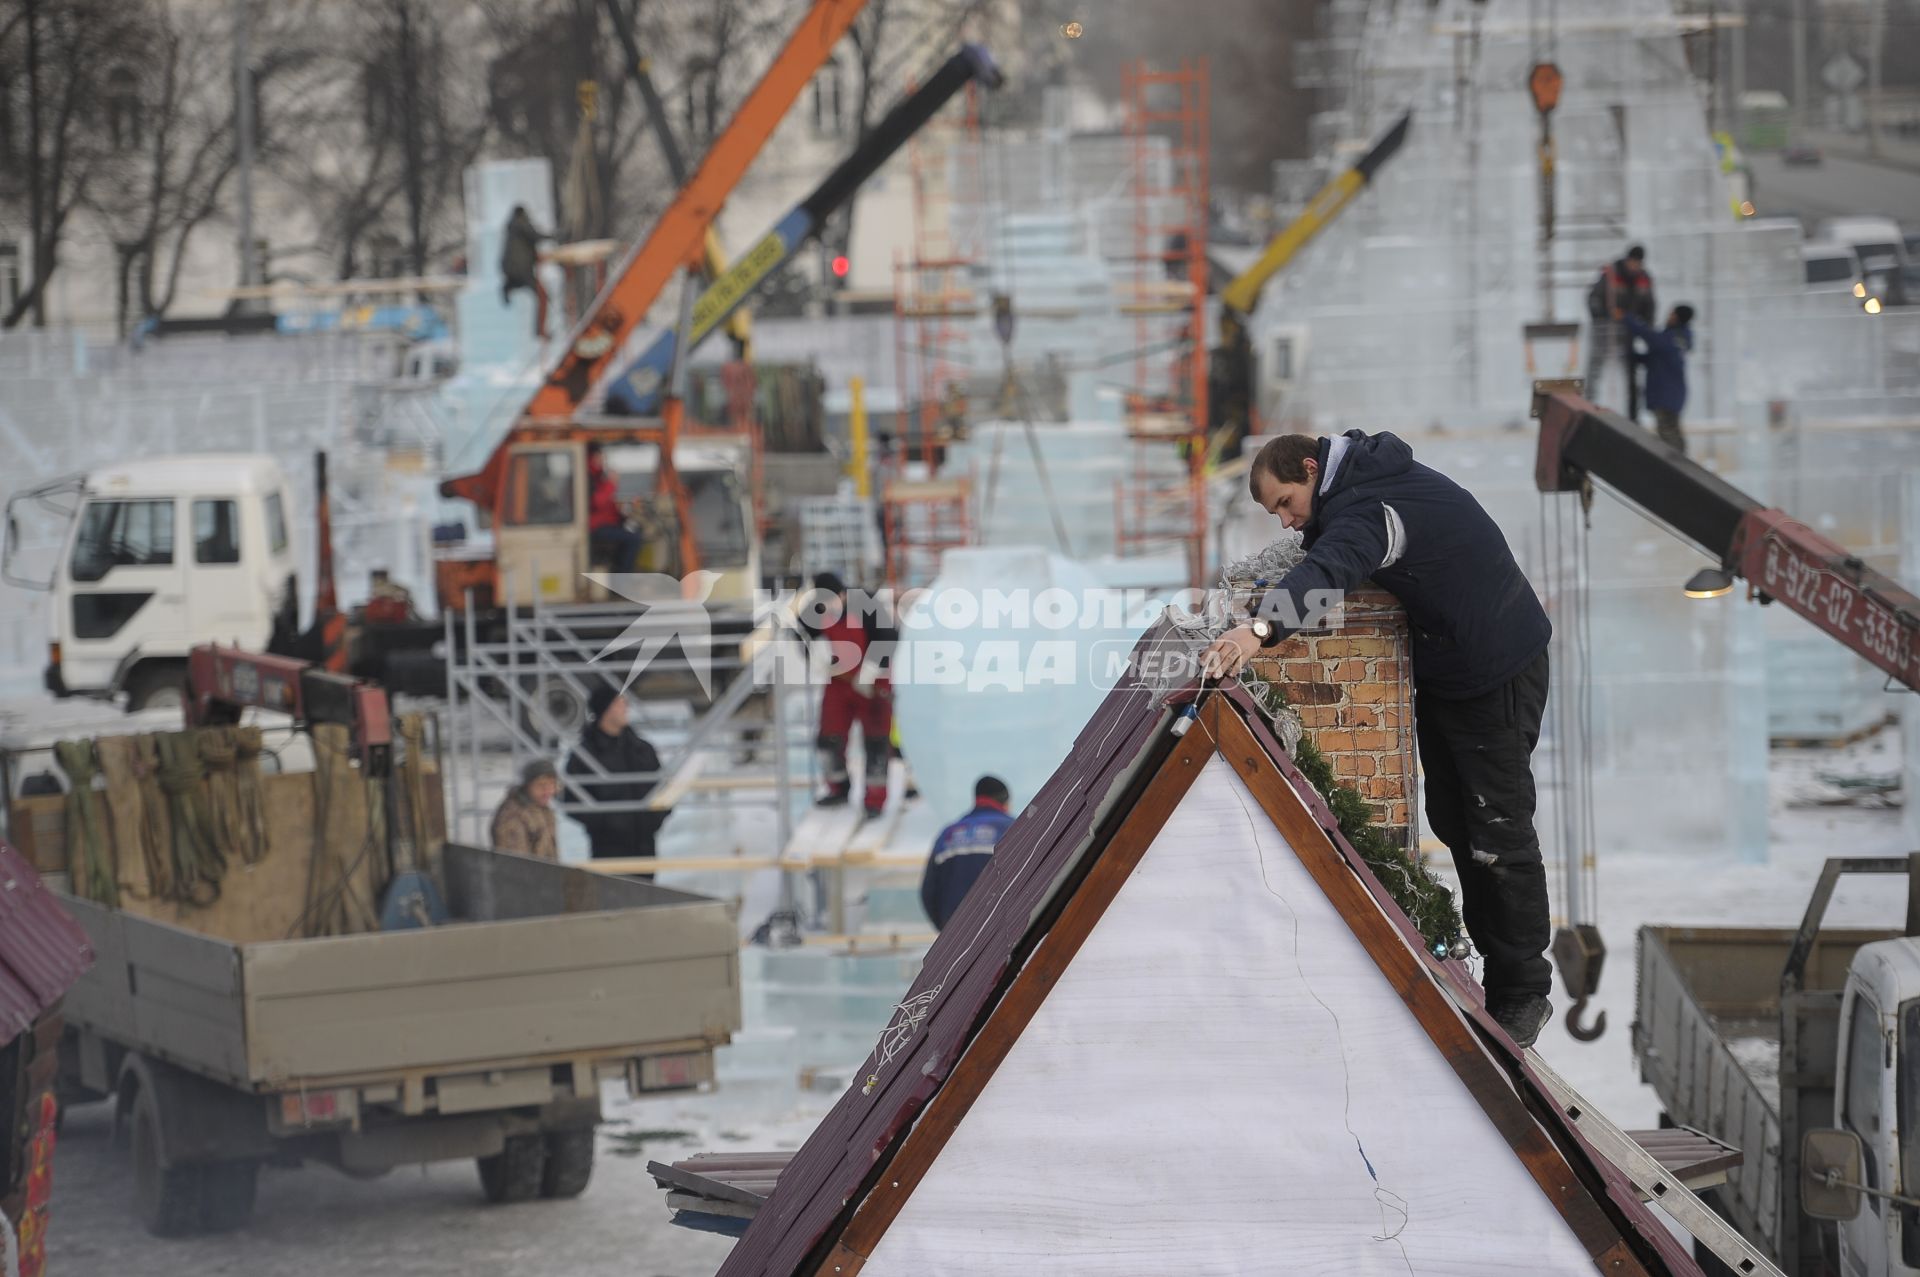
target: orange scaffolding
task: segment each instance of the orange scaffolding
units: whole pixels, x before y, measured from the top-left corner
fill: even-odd
[[[883,524],[886,547],[886,583],[896,591],[929,584],[938,573],[944,551],[973,544],[974,534],[971,512],[972,494],[969,476],[950,476],[926,479],[889,478],[883,488]]]
[[[1134,378],[1126,405],[1130,456],[1116,491],[1116,538],[1121,555],[1137,555],[1177,545],[1185,552],[1191,585],[1206,583],[1207,276],[1209,77],[1206,59],[1183,60],[1177,70],[1156,71],[1141,61],[1123,69],[1123,90],[1132,155],[1132,183],[1135,215],[1131,278],[1125,284],[1120,309],[1134,318]]]
[[[938,478],[946,444],[967,419],[969,323],[982,313],[982,301],[973,284],[981,229],[974,220],[956,217],[955,191],[964,191],[976,202],[981,180],[980,92],[973,83],[959,104],[913,137],[909,144],[914,233],[912,254],[895,262],[895,313],[898,444],[883,461],[881,490],[888,584],[898,589],[928,582],[936,573],[943,550],[972,543],[971,486],[966,478]],[[918,476],[906,474],[910,458],[920,463]]]

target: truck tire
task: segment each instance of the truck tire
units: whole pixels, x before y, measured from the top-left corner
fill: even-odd
[[[507,1136],[501,1153],[476,1159],[481,1183],[488,1201],[496,1204],[528,1201],[537,1198],[541,1192],[546,1161],[546,1146],[540,1135]]]
[[[255,1204],[259,1164],[251,1160],[237,1160],[201,1164],[201,1229],[213,1233],[230,1232],[245,1226],[251,1218]]]
[[[161,1158],[159,1117],[151,1097],[143,1088],[134,1099],[130,1124],[130,1145],[134,1174],[135,1210],[145,1228],[156,1237],[176,1237],[190,1235],[202,1227],[204,1167],[193,1164],[163,1166]]]
[[[185,706],[186,694],[184,682],[186,674],[184,666],[171,662],[150,662],[139,666],[132,672],[127,682],[127,711],[133,713],[149,709]]]
[[[545,1162],[540,1191],[544,1198],[557,1199],[578,1197],[586,1188],[591,1178],[595,1153],[595,1132],[591,1129],[550,1132],[545,1137]]]

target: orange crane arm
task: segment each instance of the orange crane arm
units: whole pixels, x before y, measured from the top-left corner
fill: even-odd
[[[566,351],[526,410],[527,418],[561,421],[570,418],[608,361],[614,358],[678,269],[701,258],[705,235],[728,197],[799,96],[865,6],[866,0],[814,0],[813,6],[657,223],[600,295],[586,318],[570,337]]]

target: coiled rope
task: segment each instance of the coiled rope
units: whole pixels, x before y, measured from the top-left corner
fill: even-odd
[[[236,856],[247,865],[257,863],[266,852],[266,829],[258,760],[262,751],[262,733],[257,726],[202,729],[198,734],[198,754],[206,769],[207,793],[211,809],[211,826],[219,852],[229,864]]]
[[[205,906],[218,900],[225,864],[217,845],[202,783],[204,770],[195,732],[157,734],[159,786],[167,798],[173,832],[172,847],[176,898]]]
[[[70,782],[65,808],[69,871],[75,891],[80,897],[117,908],[119,900],[117,877],[101,828],[93,784],[100,770],[91,740],[64,740],[53,746],[54,758]]]

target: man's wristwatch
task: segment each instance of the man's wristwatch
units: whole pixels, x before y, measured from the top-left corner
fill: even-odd
[[[1276,635],[1275,627],[1272,621],[1264,618],[1258,618],[1251,621],[1249,627],[1259,643],[1263,647],[1271,645]]]

